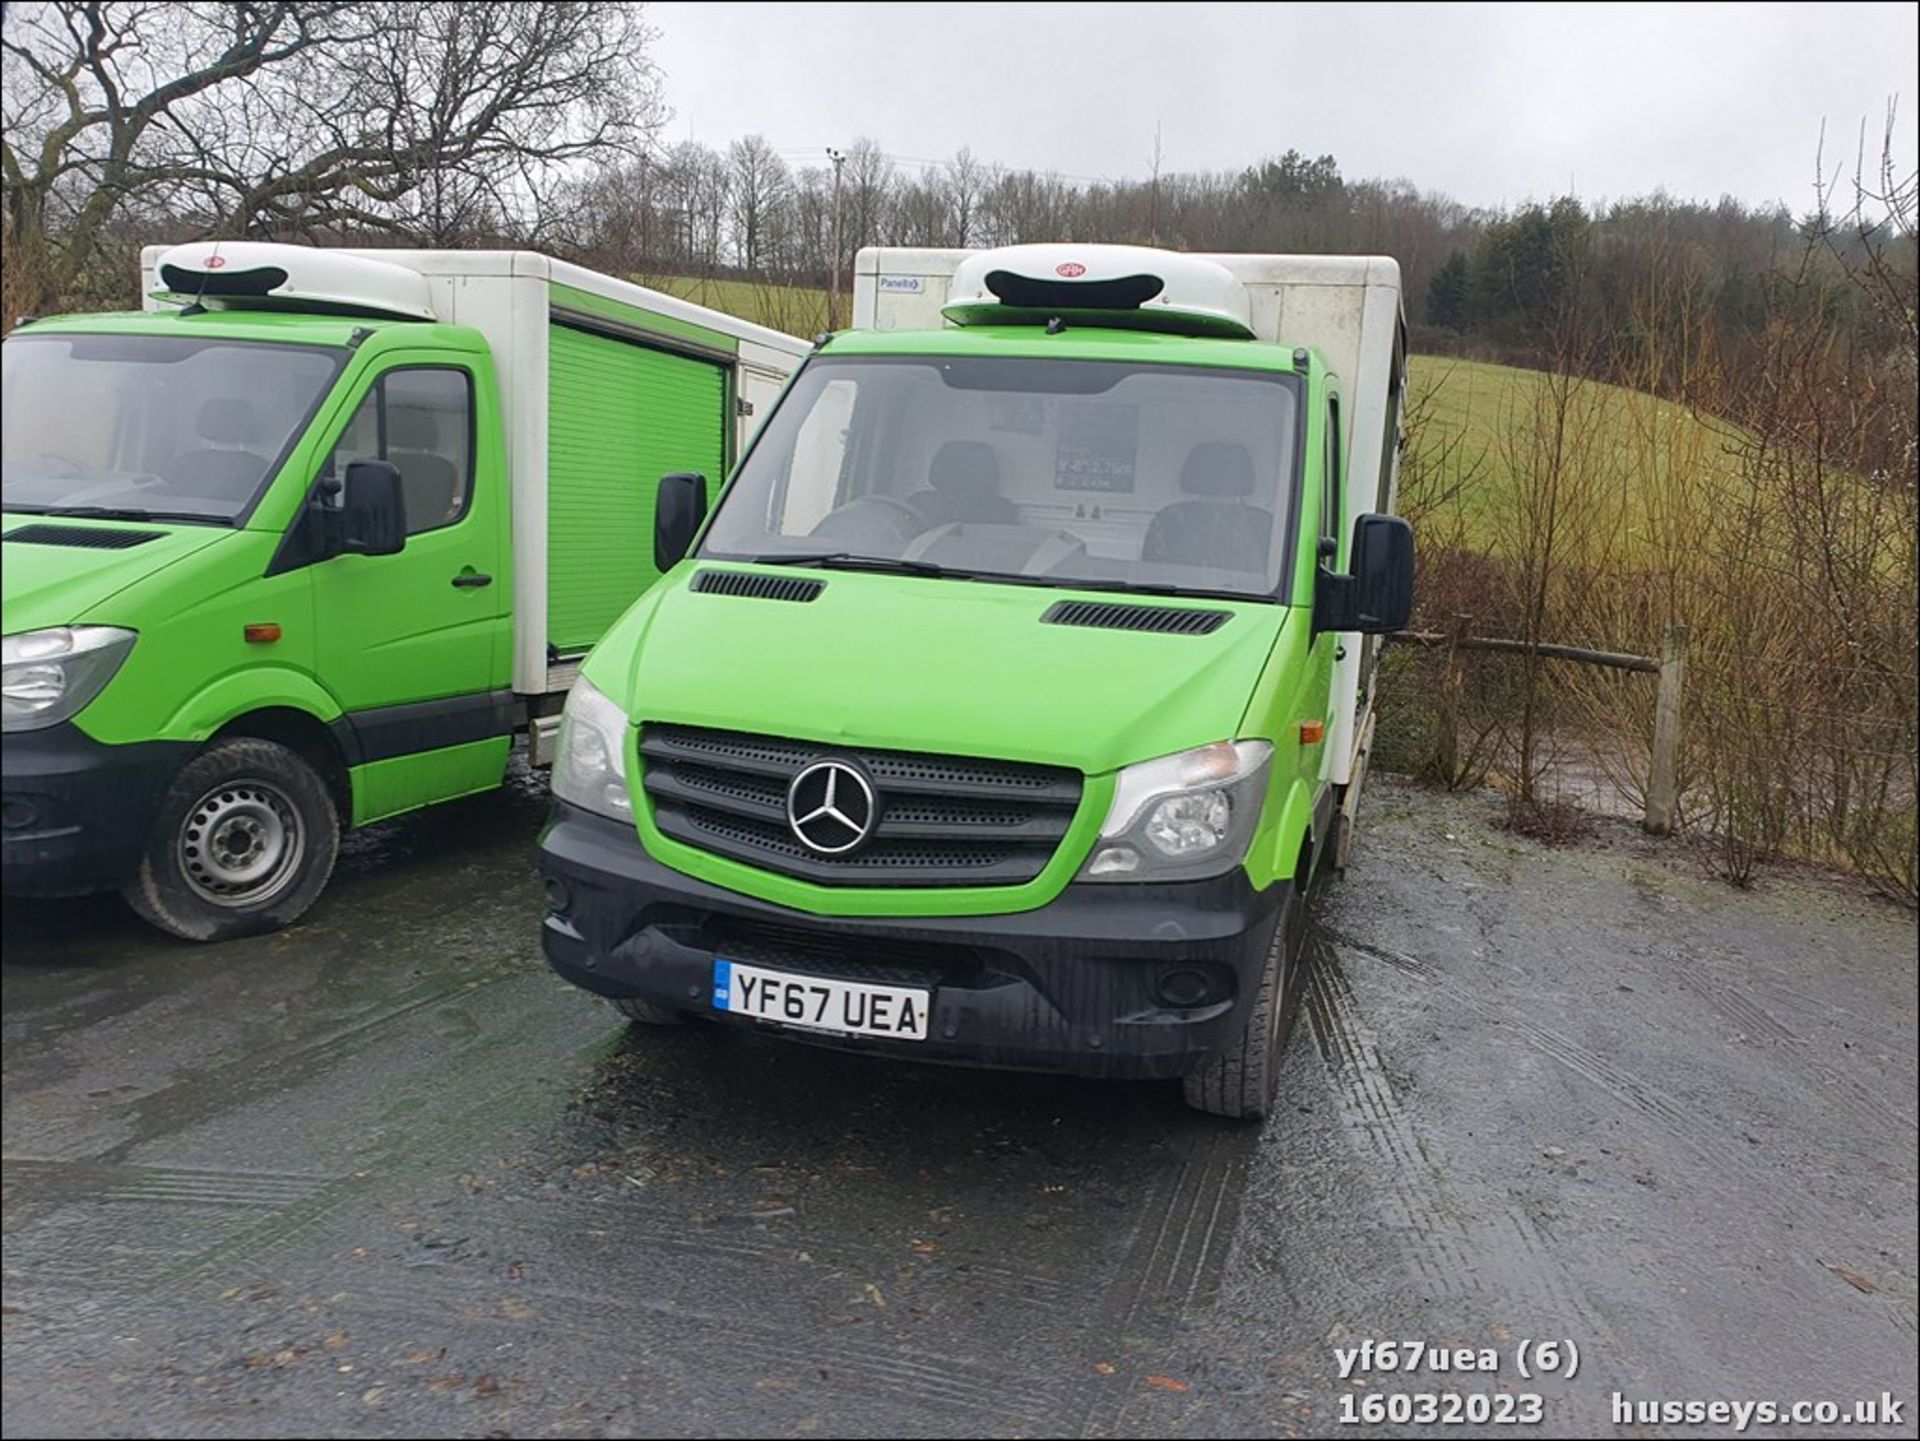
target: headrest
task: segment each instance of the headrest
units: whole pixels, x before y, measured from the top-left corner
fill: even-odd
[[[977,441],[948,441],[936,453],[929,471],[929,486],[943,495],[975,497],[999,494],[1000,474],[996,453],[991,445]]]
[[[390,448],[425,451],[438,449],[439,431],[437,416],[430,410],[394,407],[388,411],[388,444]]]
[[[235,397],[214,397],[203,403],[198,414],[196,430],[199,437],[212,443],[244,446],[252,442],[258,434],[258,419],[254,406],[246,399]]]
[[[1181,490],[1190,494],[1217,498],[1246,497],[1255,491],[1255,474],[1251,454],[1245,446],[1229,442],[1202,442],[1191,449],[1182,468],[1180,479]]]

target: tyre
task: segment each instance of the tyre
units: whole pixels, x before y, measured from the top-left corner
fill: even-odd
[[[628,997],[612,1000],[611,1004],[625,1017],[638,1024],[654,1026],[670,1026],[682,1024],[684,1017],[676,1011],[661,1008],[639,998]]]
[[[1242,1031],[1227,1048],[1183,1079],[1186,1104],[1209,1114],[1235,1119],[1260,1120],[1274,1107],[1280,1065],[1298,998],[1306,924],[1306,899],[1300,883],[1290,884]]]
[[[306,760],[288,747],[263,739],[240,737],[213,743],[183,769],[163,799],[135,878],[122,892],[133,909],[149,923],[179,938],[207,943],[278,930],[300,917],[323,890],[335,863],[339,845],[339,816],[327,783]]]

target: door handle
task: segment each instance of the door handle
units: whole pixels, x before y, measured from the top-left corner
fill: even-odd
[[[493,578],[489,575],[466,570],[452,578],[451,584],[459,588],[475,588],[484,587],[491,584]]]

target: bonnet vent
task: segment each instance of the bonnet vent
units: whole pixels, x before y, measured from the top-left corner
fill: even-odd
[[[123,530],[46,524],[31,524],[4,534],[5,543],[21,543],[89,549],[115,550],[128,549],[162,537],[160,532]]]
[[[696,573],[689,588],[693,591],[790,602],[812,602],[825,589],[825,583],[819,580],[745,572],[703,570]]]
[[[1211,633],[1231,618],[1231,612],[1097,602],[1061,601],[1052,606],[1040,619],[1047,624],[1166,634],[1196,635]]]

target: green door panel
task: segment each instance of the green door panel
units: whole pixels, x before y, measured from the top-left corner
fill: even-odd
[[[548,641],[565,653],[589,648],[658,576],[652,559],[652,508],[660,476],[681,470],[707,474],[714,491],[723,477],[727,424],[727,372],[723,366],[556,324],[551,329],[548,488]]]
[[[341,555],[312,566],[319,671],[346,713],[485,691],[506,685],[505,648],[496,642],[510,623],[511,578],[506,569],[504,476],[497,446],[478,445],[465,512],[457,520],[409,535],[401,552],[383,556]],[[368,379],[368,383],[420,368],[465,373],[473,383],[474,429],[482,435],[498,427],[489,378],[448,362],[446,355],[402,353]],[[364,440],[354,431],[359,419],[342,420],[342,455],[359,453]],[[401,448],[408,438],[398,425],[388,451],[405,474],[412,453]],[[455,580],[489,577],[488,583],[456,585]]]
[[[349,771],[353,803],[352,825],[358,826],[445,800],[492,789],[501,782],[512,738],[503,736],[355,766]]]

